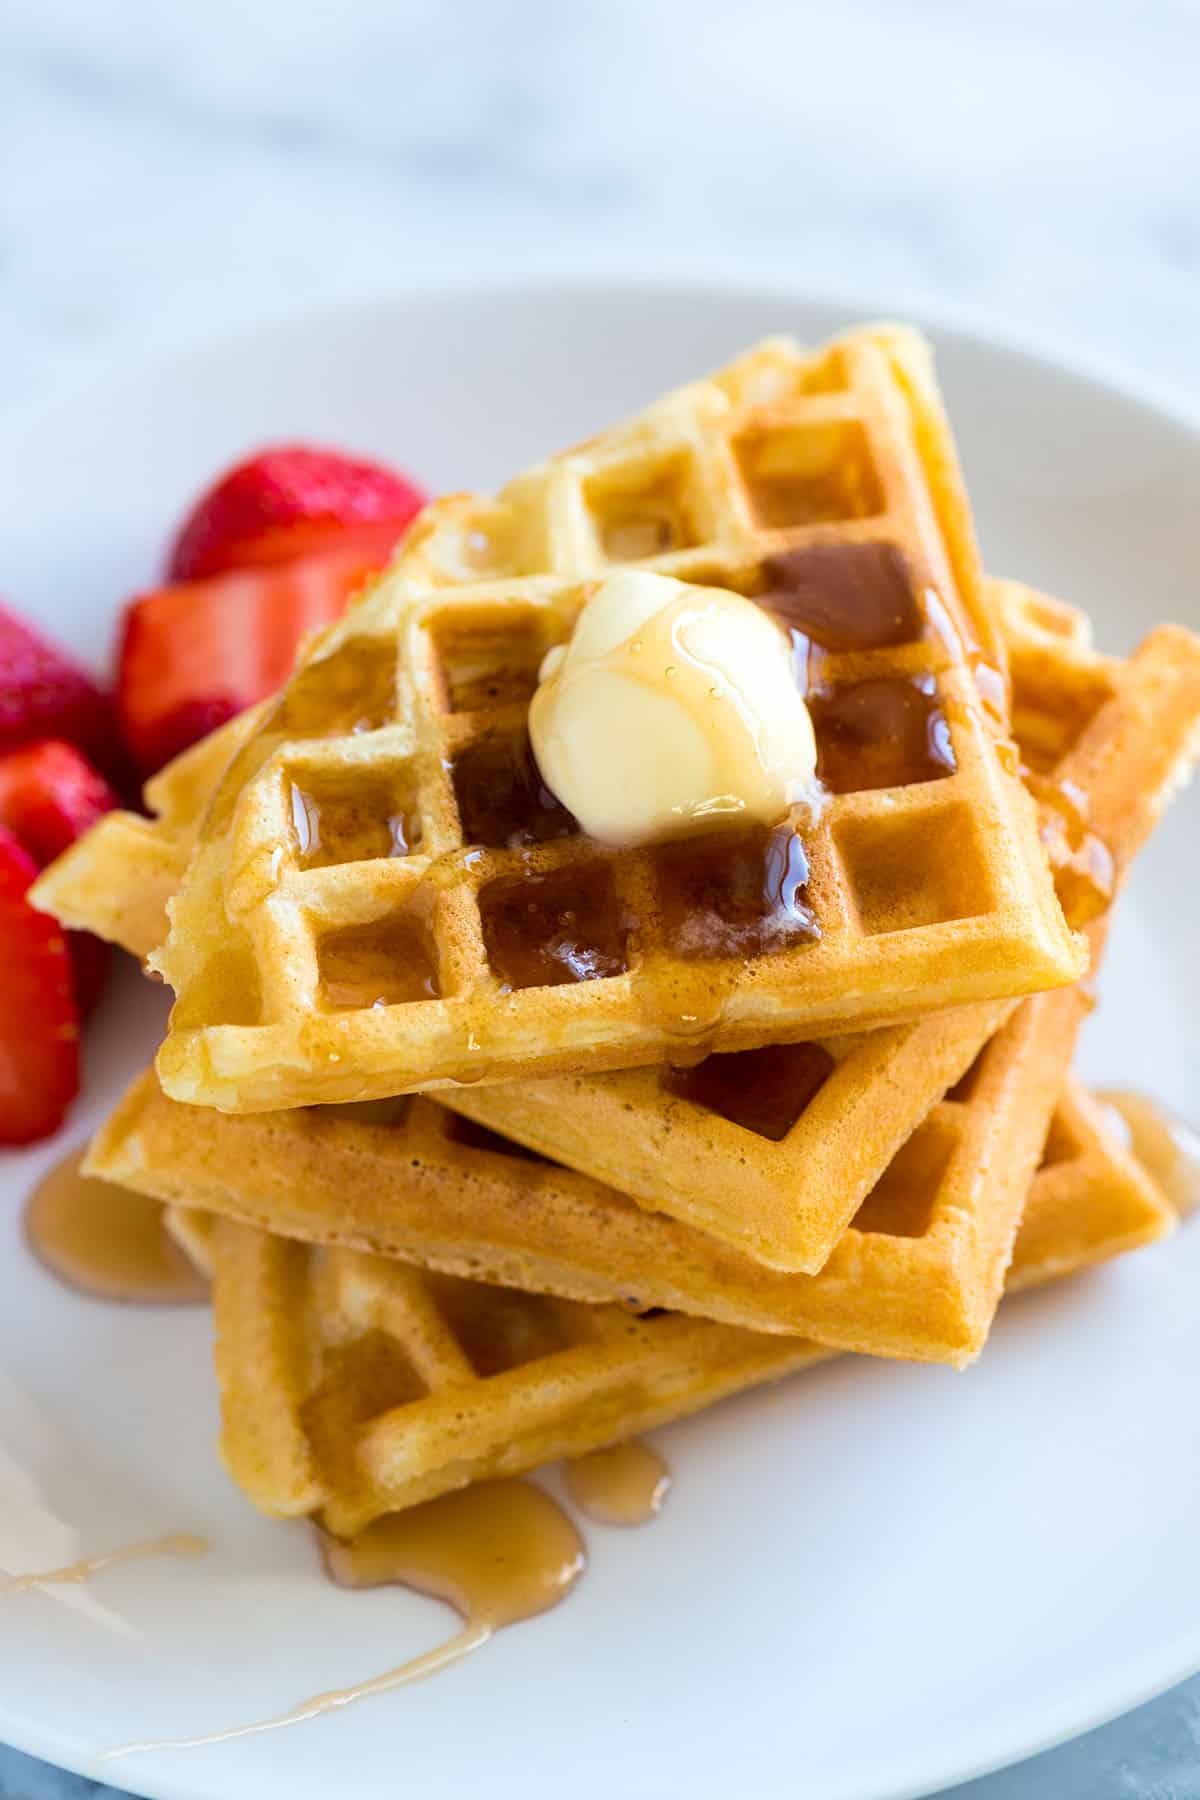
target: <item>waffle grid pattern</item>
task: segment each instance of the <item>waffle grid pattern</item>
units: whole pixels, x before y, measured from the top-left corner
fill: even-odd
[[[687,1074],[655,1068],[448,1091],[442,1098],[456,1111],[545,1155],[607,1182],[779,1269],[811,1273],[822,1267],[866,1193],[934,1103],[962,1074],[1012,1010],[1010,1002],[948,1011],[891,1031],[711,1059]],[[1089,851],[1111,859],[1113,882],[1152,826],[1164,798],[1193,752],[1200,687],[1200,641],[1169,627],[1153,634],[1136,656],[1125,662],[1098,654],[1086,640],[1086,621],[1074,610],[1013,584],[992,583],[998,610],[1012,649],[1017,742],[1024,761],[1043,770],[1043,824],[1070,899],[1097,914],[1109,896],[1086,871]],[[1072,841],[1060,829],[1060,796],[1070,795]]]
[[[470,1481],[512,1474],[594,1449],[706,1406],[744,1386],[813,1364],[829,1353],[802,1341],[772,1338],[667,1313],[639,1319],[618,1307],[589,1306],[465,1282],[348,1250],[317,1250],[222,1219],[208,1237],[207,1255],[213,1269],[217,1372],[223,1400],[222,1452],[235,1481],[267,1512],[289,1515],[318,1512],[332,1533],[350,1536],[383,1513],[412,1505]]]
[[[664,1308],[766,1332],[807,1337],[849,1351],[966,1364],[985,1342],[1020,1211],[1037,1163],[1085,1005],[1077,989],[1033,998],[989,1045],[953,1096],[938,1105],[896,1157],[820,1274],[777,1274],[672,1218],[644,1211],[615,1190],[555,1165],[532,1166],[520,1150],[419,1097],[379,1104],[367,1118],[322,1109],[245,1117],[196,1112],[163,1096],[150,1074],[142,1078],[95,1140],[88,1172],[139,1188],[173,1204],[209,1210],[289,1237],[413,1260],[454,1275],[634,1309]]]
[[[144,798],[151,817],[118,808],[108,813],[47,868],[28,893],[32,903],[68,928],[90,931],[143,959],[162,945],[168,929],[167,905],[182,883],[209,802],[229,762],[264,715],[260,705],[236,717],[175,758],[145,784]]]
[[[288,688],[277,713],[228,780],[207,855],[194,861],[161,967],[181,997],[159,1070],[176,1097],[248,1110],[565,1069],[617,1067],[806,1035],[806,1029],[885,1024],[937,1006],[1052,986],[1081,972],[1081,949],[1067,931],[1036,846],[1030,802],[995,741],[1000,720],[980,703],[977,681],[998,659],[971,555],[954,578],[932,493],[954,489],[948,439],[936,457],[914,423],[897,342],[862,333],[815,362],[776,344],[654,406],[636,422],[519,479],[495,504],[453,499],[429,508],[380,589],[357,605]],[[875,682],[923,695],[944,721],[953,764],[898,784],[835,792],[815,825],[801,814],[771,839],[613,854],[578,836],[525,764],[524,713],[542,653],[569,632],[585,579],[603,570],[613,527],[597,496],[620,493],[638,515],[669,487],[688,544],[647,557],[646,567],[770,593],[775,608],[799,591],[847,584],[870,626],[821,655],[822,688],[832,696]],[[745,486],[749,443],[776,486],[821,489],[786,525]],[[460,583],[428,578],[471,545],[484,571]],[[841,446],[847,432],[863,453],[851,480]],[[837,366],[846,386],[833,392],[813,372]]]
[[[233,1222],[182,1210],[171,1215],[175,1230],[192,1254],[213,1272],[225,1460],[234,1479],[261,1509],[276,1516],[318,1513],[333,1532],[349,1536],[381,1514],[489,1476],[518,1473],[562,1456],[577,1456],[693,1412],[723,1396],[810,1366],[830,1354],[815,1345],[665,1313],[637,1319],[615,1307],[585,1306],[458,1281],[350,1250],[318,1250]],[[1056,1114],[1051,1138],[1070,1150],[1040,1171],[1032,1185],[1008,1286],[1034,1286],[1161,1236],[1171,1225],[1165,1204],[1106,1130],[1094,1104],[1073,1088]]]
[[[97,1139],[92,1171],[150,1189],[164,1199],[209,1205],[301,1237],[340,1237],[449,1268],[586,1299],[625,1298],[778,1331],[799,1332],[845,1349],[966,1363],[986,1339],[1025,1196],[1089,999],[1077,986],[1026,1001],[897,1153],[818,1275],[775,1275],[677,1220],[643,1211],[615,1192],[553,1170],[549,1176],[500,1155],[464,1153],[432,1106],[403,1111],[400,1125],[349,1125],[350,1139],[338,1146],[340,1122],[295,1115],[233,1120],[172,1105],[146,1080]],[[1118,878],[1196,753],[1200,708],[1200,639],[1163,627],[1127,663],[1104,662],[1102,702],[1075,740],[1069,767],[1081,776],[1075,800],[1104,833]],[[1033,618],[1034,596],[1025,596],[1012,629],[1030,666],[1023,679],[1028,717],[1059,718],[1056,680],[1073,692],[1058,634]],[[1099,659],[1081,643],[1074,653],[1096,675]],[[1088,929],[1098,953],[1106,919],[1100,914]]]

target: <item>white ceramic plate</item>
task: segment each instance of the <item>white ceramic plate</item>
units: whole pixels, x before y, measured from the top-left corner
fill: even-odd
[[[110,1764],[98,1753],[121,1740],[212,1731],[279,1711],[314,1691],[364,1678],[436,1642],[454,1627],[444,1608],[397,1590],[347,1596],[321,1579],[307,1530],[260,1520],[223,1478],[212,1450],[216,1413],[204,1312],[123,1311],[69,1296],[34,1266],[19,1239],[20,1201],[58,1146],[0,1163],[5,1241],[0,1259],[0,1568],[44,1566],[164,1531],[194,1529],[216,1546],[204,1563],[149,1563],[110,1572],[89,1588],[0,1596],[0,1740],[164,1800],[325,1800],[336,1794],[453,1796],[757,1794],[764,1800],[898,1800],[1028,1753],[1130,1706],[1200,1666],[1199,1450],[1193,1378],[1200,1354],[1200,1227],[1121,1266],[1006,1307],[984,1361],[968,1375],[848,1359],[660,1434],[678,1481],[661,1521],[639,1533],[589,1528],[591,1571],[568,1603],[431,1682],[267,1738]],[[824,334],[851,314],[780,292],[594,286],[417,297],[328,312],[107,377],[88,394],[0,435],[0,586],[76,645],[100,656],[120,597],[155,572],[167,529],[200,482],[252,442],[301,434],[395,457],[436,488],[493,484],[544,450],[578,438],[772,329]],[[1086,602],[1115,649],[1163,615],[1198,621],[1200,436],[1102,380],[958,331],[937,331],[944,385],[960,437],[989,566]],[[1116,937],[1086,1067],[1190,1106],[1200,1042],[1200,977],[1195,949],[1198,808],[1182,802],[1137,872]],[[90,1032],[88,1095],[64,1141],[81,1137],[151,1051],[162,1000],[129,972]]]

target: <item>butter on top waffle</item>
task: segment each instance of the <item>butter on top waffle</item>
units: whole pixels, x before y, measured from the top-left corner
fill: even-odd
[[[243,1112],[537,1074],[625,1067],[901,1021],[943,1006],[1045,989],[1080,975],[1086,950],[1065,924],[1038,846],[1033,808],[1001,740],[1006,707],[999,636],[983,599],[965,500],[924,345],[908,332],[856,332],[813,357],[773,341],[713,377],[666,397],[633,421],[527,473],[491,502],[452,497],[425,510],[393,571],[320,641],[226,775],[171,913],[171,936],[152,960],[179,996],[158,1068],[177,1098]],[[525,712],[544,650],[567,637],[588,582],[619,561],[750,593],[820,653],[821,685],[812,702],[828,804],[773,831],[727,832],[637,851],[609,852],[582,836],[538,780],[527,750]],[[868,698],[896,722],[863,758],[845,754],[845,713]]]

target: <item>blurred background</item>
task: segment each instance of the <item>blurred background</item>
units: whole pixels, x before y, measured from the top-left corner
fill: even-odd
[[[283,308],[450,275],[513,276],[535,268],[771,268],[870,305],[961,303],[1155,375],[1160,386],[1200,391],[1200,217],[1195,198],[1200,159],[1200,11],[1193,0],[843,0],[834,6],[766,0],[310,0],[302,6],[267,0],[3,0],[0,54],[0,350],[5,400],[29,397],[73,359],[115,355],[148,335],[189,336]]]
[[[0,0],[0,407],[17,406],[158,339],[198,339],[255,318],[442,279],[515,279],[539,271],[775,273],[864,311],[960,308],[1135,374],[1187,407],[1200,406],[1200,6],[1192,0],[849,0],[824,5],[758,0],[315,0]],[[1185,1800],[1200,1795],[1200,1681],[1069,1749],[960,1791],[967,1800]],[[97,1791],[0,1749],[0,1800],[71,1800]]]

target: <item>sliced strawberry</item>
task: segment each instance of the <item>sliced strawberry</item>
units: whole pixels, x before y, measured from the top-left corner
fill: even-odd
[[[0,828],[0,970],[3,976],[3,1004],[0,1008],[0,1144],[25,1144],[51,1134],[60,1125],[79,1085],[78,1018],[72,992],[71,969],[63,933],[54,921],[30,908],[23,896],[36,873],[34,862],[11,834]]]
[[[13,834],[41,869],[76,841],[101,816],[118,803],[111,786],[73,745],[49,738],[0,756],[0,825]],[[77,1006],[82,1017],[90,1013],[102,989],[109,960],[109,947],[91,934],[73,931],[66,934],[74,971]]]
[[[117,805],[117,797],[107,781],[72,744],[47,738],[0,756],[0,824],[16,836],[40,867],[44,867],[79,838],[101,815]]]
[[[297,647],[306,634],[337,619],[354,593],[387,561],[396,540],[396,526],[387,523],[340,534],[337,543],[320,554],[279,565],[170,586],[136,598],[125,611],[119,656],[118,701],[126,740],[143,773],[149,774],[222,722],[277,689],[290,673]]]
[[[72,968],[74,991],[77,1011],[81,1020],[88,1019],[99,1000],[105,986],[111,961],[112,946],[90,932],[69,930],[66,935]]]
[[[0,751],[44,737],[57,737],[79,746],[100,766],[111,771],[120,761],[112,704],[83,669],[19,617],[0,605]]]
[[[184,522],[171,552],[167,574],[171,582],[206,578],[231,569],[277,563],[312,554],[328,545],[344,529],[384,523],[394,526],[396,537],[425,503],[426,495],[406,478],[378,464],[323,448],[292,445],[267,448],[229,470],[202,496]]]

